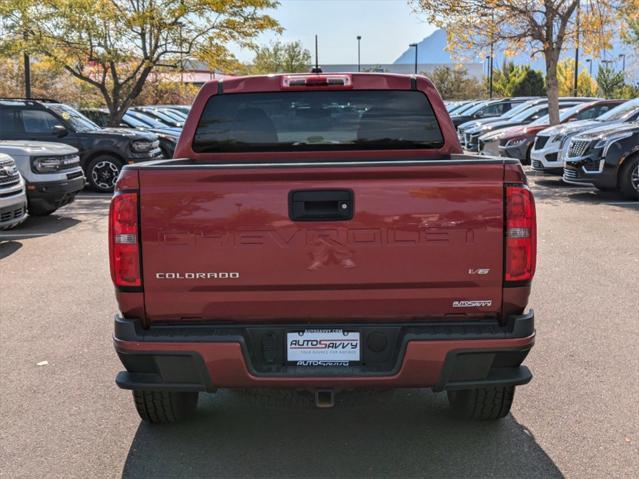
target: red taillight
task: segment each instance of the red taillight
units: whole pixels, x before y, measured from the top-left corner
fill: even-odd
[[[115,285],[121,287],[140,287],[142,283],[140,271],[140,263],[138,229],[138,194],[134,192],[119,193],[113,197],[110,208],[109,221],[109,239],[111,276]]]
[[[534,276],[536,264],[536,219],[534,199],[530,190],[524,185],[506,186],[506,216],[505,222],[506,229],[505,274],[504,281],[511,282],[530,281]]]

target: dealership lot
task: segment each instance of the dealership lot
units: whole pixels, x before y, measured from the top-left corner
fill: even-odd
[[[565,186],[555,177],[530,176],[538,201],[539,235],[539,264],[531,302],[537,317],[537,343],[527,362],[535,377],[532,383],[517,390],[512,416],[497,424],[467,423],[449,417],[445,396],[419,390],[342,393],[334,410],[317,410],[306,395],[276,391],[225,391],[201,398],[197,417],[176,426],[155,427],[140,423],[128,394],[116,388],[113,379],[120,366],[111,346],[112,315],[117,310],[109,277],[106,251],[108,196],[85,192],[72,204],[45,218],[31,218],[18,230],[0,232],[0,327],[2,384],[0,394],[0,470],[5,477],[336,477],[635,477],[639,466],[639,366],[637,321],[639,317],[639,204],[587,188]]]

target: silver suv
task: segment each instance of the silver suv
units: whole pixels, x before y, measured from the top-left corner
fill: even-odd
[[[51,214],[59,208],[74,201],[76,194],[85,187],[85,179],[77,149],[71,146],[61,143],[30,141],[0,141],[0,152],[9,155],[14,159],[19,170],[26,183],[29,215],[40,216]]]
[[[25,184],[17,168],[13,159],[7,155],[0,153],[0,229],[7,229],[12,228],[23,222],[27,216],[27,201],[25,191]]]

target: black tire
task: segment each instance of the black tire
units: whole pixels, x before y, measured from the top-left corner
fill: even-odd
[[[123,162],[117,158],[109,155],[100,155],[95,158],[89,163],[85,175],[92,189],[99,192],[112,192],[116,181],[123,166]]]
[[[639,156],[635,156],[632,158],[628,158],[622,168],[619,179],[619,190],[624,198],[630,200],[639,200]]]
[[[486,420],[495,420],[507,416],[510,411],[514,396],[515,386],[500,387],[475,389],[452,391],[448,391],[448,398],[450,406],[457,415],[465,419]]]
[[[157,391],[133,391],[133,396],[136,409],[142,420],[155,424],[160,424],[173,423],[185,418],[194,412],[197,406],[199,392],[179,392]]]
[[[47,208],[47,207],[33,205],[29,204],[28,209],[28,211],[29,215],[34,216],[46,216],[52,214],[56,209],[55,207],[51,207]]]

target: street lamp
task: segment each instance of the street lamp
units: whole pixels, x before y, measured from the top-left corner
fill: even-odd
[[[593,62],[591,58],[587,59],[585,59],[585,62],[589,64],[589,76],[592,77],[592,64]]]
[[[355,38],[357,38],[358,44],[358,56],[357,71],[360,72],[361,65],[360,54],[361,50],[360,49],[361,38],[363,38],[359,35]]]
[[[605,65],[605,69],[607,70],[611,70],[610,69],[609,65],[613,63],[613,61],[611,60],[602,60],[601,63]]]
[[[414,69],[414,73],[417,74],[418,62],[418,44],[416,43],[413,43],[409,44],[409,47],[414,47],[415,49],[415,54]]]

